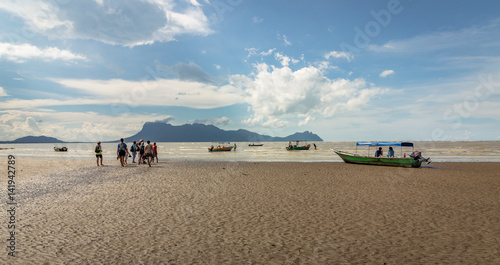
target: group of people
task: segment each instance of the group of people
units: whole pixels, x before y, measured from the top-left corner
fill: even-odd
[[[149,140],[147,140],[146,145],[142,139],[137,142],[135,140],[129,150],[123,138],[121,138],[117,146],[117,161],[119,158],[122,168],[127,164],[128,157],[132,157],[132,163],[136,163],[135,159],[138,158],[137,164],[148,164],[150,168],[152,162],[153,164],[156,157],[156,163],[158,163],[158,147],[155,142],[152,146]],[[103,162],[101,142],[99,141],[95,147],[95,151],[97,162],[97,166],[99,166],[99,161],[101,166],[103,165],[102,160]]]
[[[383,157],[383,151],[382,147],[379,147],[377,151],[375,153],[375,157]],[[394,151],[392,147],[389,147],[388,153],[387,157],[392,158],[394,158]]]

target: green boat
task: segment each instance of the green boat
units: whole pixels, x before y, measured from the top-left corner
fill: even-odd
[[[294,145],[291,144],[291,142],[289,142],[289,146],[286,147],[286,150],[290,151],[295,150],[309,150],[310,146],[310,145],[306,143],[305,145],[300,145],[300,141],[296,141],[296,144]]]
[[[349,163],[357,164],[374,165],[387,166],[406,167],[411,168],[409,167],[417,168],[421,166],[422,162],[431,163],[430,159],[428,157],[427,159],[422,157],[420,151],[413,151],[407,158],[405,154],[404,157],[383,157],[363,156],[359,154],[350,153],[336,150],[337,151],[333,151],[342,158],[344,162]],[[406,147],[413,147],[413,143],[405,142],[358,142],[357,145],[374,146],[400,146],[401,148]]]

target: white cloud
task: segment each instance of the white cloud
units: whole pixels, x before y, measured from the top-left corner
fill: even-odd
[[[174,40],[178,36],[184,34],[191,34],[204,36],[212,33],[207,16],[204,14],[202,5],[195,1],[148,0],[106,1],[72,1],[68,3],[64,1],[40,0],[30,0],[22,1],[6,0],[0,2],[0,8],[22,19],[32,31],[54,38],[69,39],[91,39],[113,45],[134,46]]]
[[[217,64],[214,64],[214,67],[218,70],[222,69],[221,68],[221,66]]]
[[[385,70],[379,74],[380,77],[384,77],[384,78],[395,73],[394,70]]]
[[[0,8],[13,14],[25,20],[30,28],[34,30],[45,31],[60,28],[72,28],[72,22],[68,20],[65,20],[57,16],[57,12],[60,7],[51,2],[53,1],[33,0],[20,1],[10,0],[0,1]]]
[[[138,81],[132,81],[120,79],[103,80],[81,79],[50,79],[54,82],[77,91],[84,96],[80,98],[60,99],[36,99],[32,100],[12,99],[2,103],[2,108],[32,108],[48,106],[77,105],[105,105],[130,106],[182,106],[201,109],[215,108],[234,104],[244,102],[244,96],[242,91],[230,85],[225,85],[219,86],[197,82],[167,79],[161,79]]]
[[[283,40],[285,45],[288,46],[293,44],[289,41],[288,40],[286,35],[283,35]]]
[[[256,16],[254,16],[253,19],[253,23],[254,23],[258,24],[263,22],[265,20],[262,18],[260,18]]]
[[[333,57],[334,58],[343,58],[349,61],[350,62],[353,58],[354,57],[351,53],[345,52],[332,51],[324,55],[324,57],[327,61],[328,60]]]
[[[31,135],[35,136],[44,135],[54,137],[66,141],[88,141],[95,142],[99,140],[115,140],[121,137],[133,135],[139,130],[146,121],[172,119],[171,115],[164,115],[152,114],[142,115],[131,112],[123,113],[117,116],[111,116],[103,115],[93,112],[59,112],[48,110],[29,111],[23,110],[10,110],[8,111],[0,111],[0,135],[2,135],[2,140],[13,140],[24,136]]]
[[[479,27],[474,26],[454,31],[439,31],[415,36],[407,39],[393,40],[381,45],[369,45],[368,48],[373,51],[378,52],[391,52],[406,53],[427,52],[452,48],[453,47],[464,47],[468,49],[472,48],[491,46],[498,47],[498,40],[493,36],[497,36],[500,31],[500,21],[498,18],[487,25]]]
[[[2,97],[7,96],[7,94],[3,88],[4,87],[0,87],[0,97]]]
[[[271,55],[276,49],[274,48],[272,49],[270,49],[266,52],[261,52],[260,55],[265,56]]]
[[[255,48],[245,48],[245,51],[249,52],[248,53],[248,57],[250,57],[257,54],[257,53],[259,49]]]
[[[230,123],[231,121],[228,117],[224,116],[220,118],[198,119],[194,120],[194,123],[199,123],[209,125],[217,125],[215,126],[222,125],[226,125]]]
[[[280,53],[276,53],[275,56],[276,60],[280,61],[282,65],[283,66],[288,66],[290,61],[290,57],[284,55]]]
[[[245,123],[253,125],[260,125],[278,127],[286,126],[293,120],[300,119],[299,123],[304,124],[312,120],[317,116],[330,117],[348,110],[358,110],[369,104],[371,99],[388,92],[386,89],[370,86],[362,79],[349,80],[343,79],[331,80],[323,75],[321,70],[313,66],[305,67],[295,71],[286,66],[281,68],[271,67],[263,63],[256,66],[256,72],[253,78],[241,76],[237,77],[240,81],[239,85],[244,86],[247,94],[246,100],[254,114]]]
[[[285,46],[289,46],[293,44],[289,41],[288,40],[287,36],[286,35],[282,35],[278,32],[276,36],[276,37],[278,40],[282,40],[283,41]]]
[[[0,58],[5,58],[11,61],[19,62],[23,62],[28,59],[36,58],[46,60],[63,60],[67,61],[82,60],[88,60],[85,56],[73,53],[67,50],[61,50],[55,47],[51,47],[43,49],[37,47],[26,43],[24,44],[20,44],[0,43]]]
[[[294,64],[296,64],[301,61],[298,60],[290,57],[289,57],[278,52],[278,53],[275,54],[275,59],[279,61],[282,65],[283,66],[288,66],[291,61]]]

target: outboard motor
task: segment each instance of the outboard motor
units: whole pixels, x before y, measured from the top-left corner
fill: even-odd
[[[422,157],[421,152],[419,151],[415,151],[411,153],[410,156],[411,157],[415,160],[421,160],[422,162],[426,162],[428,164],[432,163],[430,158],[426,158]]]

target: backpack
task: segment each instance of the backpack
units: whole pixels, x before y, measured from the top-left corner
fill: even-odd
[[[100,146],[98,145],[96,145],[95,149],[95,153],[99,153],[100,151]]]
[[[135,145],[132,145],[130,149],[131,152],[135,152]]]
[[[125,151],[125,144],[124,143],[120,143],[119,148],[120,151]]]

